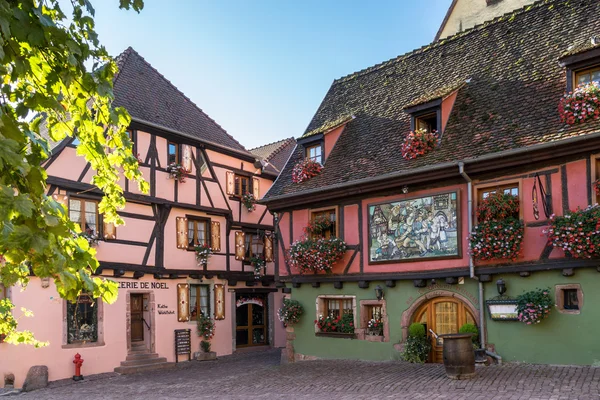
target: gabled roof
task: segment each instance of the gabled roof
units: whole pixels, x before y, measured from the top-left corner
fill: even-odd
[[[296,140],[292,137],[271,143],[249,150],[252,154],[269,163],[265,169],[278,174],[285,165],[291,153],[296,145]]]
[[[195,137],[203,141],[223,146],[244,153],[248,153],[246,149],[180,91],[132,48],[129,47],[117,57],[119,71],[114,81],[114,91],[115,99],[113,104],[127,109],[132,118],[154,124]]]
[[[300,145],[266,196],[266,200],[283,197],[300,196],[305,192],[326,191],[335,186],[348,185],[401,171],[420,170],[425,167],[432,168],[450,162],[475,159],[492,154],[561,140],[600,131],[600,121],[588,122],[582,125],[568,126],[560,122],[557,106],[566,89],[566,74],[557,61],[577,39],[589,38],[600,32],[600,0],[580,0],[576,6],[565,0],[539,2],[401,56],[334,81],[305,132],[310,132],[351,113],[356,118],[347,125],[328,158],[321,174],[301,184],[291,183],[291,170],[304,156]],[[457,90],[457,95],[440,143],[433,152],[409,161],[401,156],[401,146],[410,129],[410,116],[403,109],[419,98],[459,81],[468,82]]]

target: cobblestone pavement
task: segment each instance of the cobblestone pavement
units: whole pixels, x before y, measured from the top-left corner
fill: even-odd
[[[520,365],[509,365],[478,368],[475,380],[455,381],[446,379],[442,365],[427,365],[417,366],[397,361],[381,362],[317,360],[279,366],[280,353],[278,349],[223,357],[216,361],[184,363],[174,370],[124,376],[109,374],[86,377],[85,381],[76,383],[69,380],[53,382],[47,389],[19,395],[19,398],[44,400],[91,399],[280,399],[367,399],[373,398],[438,400],[443,399],[495,400],[499,399],[514,400],[591,400],[600,399],[600,368]]]

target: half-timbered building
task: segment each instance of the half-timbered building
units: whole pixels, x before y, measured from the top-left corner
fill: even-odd
[[[82,157],[76,155],[77,143],[69,139],[55,145],[51,157],[45,164],[48,174],[48,194],[63,203],[70,216],[95,243],[100,267],[95,273],[119,282],[118,300],[110,306],[83,293],[75,304],[60,300],[52,281],[33,278],[24,292],[14,288],[8,294],[16,305],[33,311],[35,319],[21,319],[19,328],[32,330],[38,340],[50,342],[48,346],[40,349],[0,344],[0,375],[13,373],[19,387],[31,365],[47,365],[51,381],[73,376],[73,356],[79,352],[85,361],[83,371],[85,375],[116,370],[124,373],[172,366],[173,362],[187,360],[188,356],[182,353],[200,351],[195,322],[200,313],[214,318],[216,327],[211,350],[222,356],[246,346],[281,346],[285,344],[282,324],[275,322],[282,295],[274,286],[273,221],[265,206],[249,202],[243,197],[251,194],[256,201],[270,188],[278,173],[275,159],[288,157],[292,147],[260,149],[258,156],[247,150],[132,49],[128,48],[118,59],[119,72],[114,82],[115,105],[125,107],[133,118],[128,131],[144,177],[150,184],[150,193],[142,194],[136,186],[124,178],[121,182],[127,203],[120,213],[126,224],[118,227],[104,222],[97,206],[102,194],[90,184],[94,172]],[[197,245],[211,250],[208,258],[197,257]],[[190,330],[191,344],[186,339],[186,330]]]
[[[596,337],[598,293],[598,260],[590,238],[581,248],[552,242],[548,232],[558,218],[597,203],[599,138],[598,99],[590,82],[600,82],[600,3],[591,0],[574,2],[555,0],[536,3],[382,63],[335,80],[282,172],[263,200],[276,216],[276,279],[285,283],[307,311],[302,321],[293,327],[295,339],[288,347],[290,360],[319,357],[387,360],[399,358],[411,323],[424,324],[431,340],[430,361],[442,362],[442,339],[435,336],[457,332],[466,322],[478,326],[480,344],[494,357],[510,361],[562,364],[593,364],[600,350]],[[499,220],[498,227],[512,217],[518,230],[514,237],[498,230],[483,239],[498,241],[485,251],[469,236],[486,222],[476,211],[490,196],[500,193],[513,196],[519,206]],[[516,298],[537,288],[545,289],[554,303],[549,316],[537,325],[517,321]],[[591,92],[583,117],[573,120],[558,107],[565,94],[576,89]],[[580,224],[567,229],[594,234]]]

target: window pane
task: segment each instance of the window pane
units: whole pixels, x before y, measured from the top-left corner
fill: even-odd
[[[242,184],[241,193],[242,195],[248,193],[249,191],[249,179],[244,177],[242,178],[241,179],[241,186]]]
[[[584,73],[586,74],[578,74],[577,77],[577,84],[580,85],[586,84],[590,82],[590,74],[588,73]]]
[[[255,235],[251,234],[246,233],[244,237],[245,241],[245,258],[247,262],[252,256],[252,251],[251,246],[252,240],[254,236]]]
[[[235,176],[234,181],[234,191],[235,195],[241,196],[241,177],[237,176]]]
[[[196,238],[197,236],[197,242],[200,244],[206,244],[206,226],[205,222],[199,221],[196,224],[197,233]]]
[[[195,221],[188,221],[188,246],[190,246],[190,247],[195,245],[194,235],[195,231],[194,227]]]
[[[70,220],[76,223],[81,223],[81,202],[80,200],[76,200],[70,199],[69,202],[69,216]]]
[[[67,315],[68,343],[81,342],[97,342],[97,302],[98,301],[85,294],[80,296],[75,303],[69,302],[67,304]]]
[[[168,164],[177,163],[177,145],[174,143],[169,142],[168,147]]]
[[[207,286],[200,286],[200,306],[201,310],[204,315],[210,316],[209,294],[209,287]]]
[[[85,230],[89,233],[93,234],[97,234],[97,204],[94,202],[84,201],[85,207]]]
[[[198,314],[197,315],[198,309],[198,301],[197,292],[198,286],[196,285],[190,285],[190,300],[189,298],[190,315],[191,319],[196,319]]]
[[[600,68],[599,70],[593,71],[591,74],[591,80],[596,82],[600,83]]]

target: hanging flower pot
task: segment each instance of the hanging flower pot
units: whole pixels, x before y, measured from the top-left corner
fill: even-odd
[[[250,262],[254,269],[254,278],[258,280],[259,279],[263,276],[264,276],[264,269],[266,265],[266,263],[264,259],[260,257],[254,257],[250,258]]]
[[[252,193],[246,192],[242,197],[241,202],[248,212],[251,212],[255,210],[255,207],[256,199]]]
[[[549,316],[550,313],[554,304],[553,300],[550,296],[550,292],[548,288],[544,289],[538,289],[521,294],[517,298],[517,306],[518,320],[528,325],[537,324]]]
[[[426,154],[434,149],[437,142],[437,136],[435,131],[431,132],[424,129],[420,129],[410,132],[405,139],[402,145],[402,155],[406,160],[410,160]]]
[[[203,266],[207,264],[208,259],[212,253],[212,251],[211,247],[207,244],[199,244],[194,247],[195,252],[197,261],[199,266]]]
[[[292,181],[295,183],[301,183],[310,179],[311,178],[320,174],[323,168],[321,164],[311,159],[305,159],[299,162],[293,167],[292,174]]]
[[[321,238],[314,239],[306,237],[301,240],[294,242],[290,247],[288,254],[290,264],[302,273],[323,271],[327,273],[331,272],[334,264],[343,257],[347,249],[346,243],[342,240],[334,237],[329,239]]]
[[[596,81],[577,87],[574,91],[564,95],[559,104],[559,112],[561,121],[570,125],[583,123],[589,120],[596,120],[600,118],[600,86]]]
[[[169,178],[177,180],[180,184],[185,182],[185,176],[188,172],[181,164],[177,163],[173,163],[168,165],[167,170],[169,174]]]
[[[550,225],[547,231],[549,241],[553,246],[562,249],[568,255],[574,258],[591,258],[600,256],[600,206],[594,205],[586,208],[586,209],[569,212],[564,216],[558,216],[552,215],[550,218]]]

